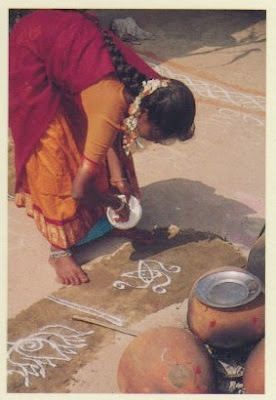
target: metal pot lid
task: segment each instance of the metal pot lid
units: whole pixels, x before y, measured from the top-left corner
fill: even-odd
[[[209,274],[199,279],[195,287],[195,293],[200,301],[207,305],[218,308],[229,308],[236,307],[247,304],[256,298],[260,293],[262,289],[262,284],[258,277],[246,271],[228,270],[218,271]]]

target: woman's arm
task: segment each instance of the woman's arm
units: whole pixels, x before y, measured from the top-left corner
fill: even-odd
[[[95,178],[97,174],[99,167],[96,163],[92,163],[89,161],[84,160],[77,173],[74,179],[72,189],[72,197],[88,207],[89,205],[97,203],[102,205],[105,207],[112,207],[115,211],[118,210],[118,215],[121,221],[127,221],[129,217],[129,208],[127,203],[123,204],[122,200],[116,196],[108,193],[103,193],[99,191],[94,183]]]
[[[112,147],[110,147],[107,153],[107,159],[110,175],[110,184],[117,189],[120,193],[125,195],[128,201],[131,194],[131,190],[127,181],[123,173],[120,161],[115,149]]]
[[[98,171],[97,165],[100,165],[108,155],[109,149],[111,148],[116,137],[121,128],[121,122],[124,115],[126,106],[125,101],[122,95],[122,84],[113,79],[108,78],[97,83],[82,91],[81,96],[82,104],[87,117],[87,135],[83,153],[84,159],[75,179],[72,193],[73,197],[81,201],[97,203],[106,206],[110,206],[115,210],[119,208],[118,214],[121,216],[125,210],[121,211],[121,200],[113,194],[100,193],[95,184],[95,177]],[[111,156],[111,170],[116,171],[116,175],[119,179],[121,173],[120,162],[114,152]],[[123,208],[127,209],[127,205]]]
[[[103,206],[107,207],[109,206],[115,209],[120,207],[121,201],[116,197],[112,195],[106,194],[99,191],[94,183],[95,177],[98,171],[98,167],[96,163],[94,169],[93,169],[84,162],[79,168],[77,173],[73,181],[72,192],[72,197],[77,200],[84,204],[88,204],[95,201],[102,204]]]
[[[110,147],[107,152],[107,158],[110,175],[111,182],[115,182],[117,181],[124,180],[125,178],[123,175],[123,174],[120,161],[118,157],[114,148],[112,147]]]

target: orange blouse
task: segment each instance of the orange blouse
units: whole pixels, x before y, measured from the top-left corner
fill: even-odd
[[[88,128],[84,151],[84,157],[98,164],[102,162],[105,158],[108,148],[112,146],[118,132],[122,130],[122,124],[123,120],[127,115],[128,105],[123,93],[124,85],[113,77],[109,76],[96,83],[81,92],[81,98],[84,110],[86,114],[88,122]]]

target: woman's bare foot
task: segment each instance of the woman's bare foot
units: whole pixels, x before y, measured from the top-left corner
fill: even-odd
[[[58,258],[49,257],[49,262],[54,268],[59,282],[66,285],[79,285],[90,281],[87,275],[81,268],[74,260],[72,256],[66,255]]]

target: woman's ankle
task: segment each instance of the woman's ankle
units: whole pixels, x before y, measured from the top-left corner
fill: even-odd
[[[55,259],[59,259],[59,258],[68,256],[70,257],[72,256],[72,252],[69,248],[67,249],[60,249],[53,246],[51,246],[50,249],[50,258]]]

